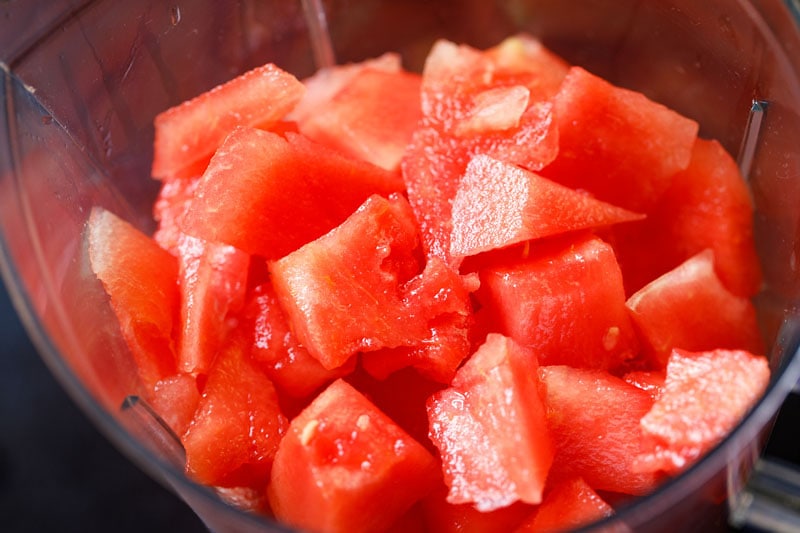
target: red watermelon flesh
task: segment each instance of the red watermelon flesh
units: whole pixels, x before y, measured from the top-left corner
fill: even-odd
[[[153,217],[157,224],[157,228],[153,235],[153,239],[163,248],[177,257],[179,253],[179,242],[184,234],[180,227],[180,218],[186,210],[194,194],[200,179],[199,175],[193,178],[166,180],[162,182],[161,188],[154,204]]]
[[[226,137],[239,126],[268,128],[277,123],[293,108],[303,95],[305,88],[295,77],[272,64],[267,64],[247,72],[219,86],[158,115],[155,120],[155,133],[152,175],[159,179],[191,178],[202,173],[205,166]]]
[[[506,80],[507,85],[523,85],[529,89],[531,93],[540,98],[548,98],[554,96],[558,91],[564,78],[569,70],[569,65],[566,61],[549,50],[537,39],[525,33],[520,33],[505,39],[501,42],[485,51],[486,56],[496,65]]]
[[[541,504],[528,519],[523,522],[514,533],[522,533],[531,532],[544,533],[559,532],[579,528],[614,514],[614,509],[580,477],[573,477],[555,482],[547,491]]]
[[[243,487],[215,487],[215,492],[217,496],[229,505],[239,510],[251,513],[261,513],[265,515],[271,515],[266,495],[264,490],[245,486]]]
[[[675,349],[668,359],[665,384],[662,393],[650,410],[641,418],[642,450],[634,464],[637,471],[645,473],[662,471],[673,474],[681,471],[722,440],[735,426],[763,393],[768,383],[770,373],[768,363],[765,357],[740,350],[716,350],[696,352]]]
[[[459,45],[447,40],[439,40],[435,42],[426,59],[423,71],[421,98],[423,115],[434,123],[441,125],[446,131],[455,132],[460,122],[471,119],[476,108],[474,99],[486,91],[501,88],[524,87],[530,95],[529,103],[546,101],[556,94],[567,71],[563,60],[537,50],[535,45],[529,46],[522,41],[529,38],[513,37],[488,51],[481,51],[464,44]],[[534,61],[525,61],[522,57],[535,57]]]
[[[688,167],[699,124],[634,91],[615,86],[575,65],[567,75],[558,93],[553,99],[555,120],[558,126],[559,150],[556,159],[541,172],[547,177],[572,188],[587,190],[599,199],[638,212],[645,212],[656,204],[661,195],[669,188],[674,174]]]
[[[575,477],[570,479],[560,480],[548,489],[541,504],[527,520],[514,530],[515,533],[535,532],[540,533],[552,533],[580,528],[598,520],[614,515],[614,509],[580,477]]]
[[[626,307],[622,277],[611,247],[596,237],[583,235],[531,245],[521,259],[485,267],[480,270],[481,287],[476,293],[478,299],[499,322],[504,333],[522,344],[533,348],[542,364],[567,364],[580,367],[607,369],[619,368],[638,354],[638,339]]]
[[[157,382],[176,373],[175,329],[179,327],[178,263],[176,259],[143,233],[113,213],[100,207],[92,209],[87,225],[88,248],[91,267],[109,296],[111,306],[120,324],[122,335],[130,349],[145,390],[150,392]]]
[[[414,440],[357,390],[342,380],[336,380],[317,397],[292,422],[280,445],[275,461],[268,493],[271,506],[277,518],[290,526],[312,531],[353,533],[383,530],[404,514],[411,506],[433,489],[439,477],[436,459],[423,447]]]
[[[179,237],[178,248],[179,279],[181,298],[181,328],[178,355],[178,371],[193,374],[203,374],[207,372],[227,335],[233,328],[233,315],[243,308],[250,260],[250,255],[229,245],[211,243],[184,234]]]
[[[427,255],[436,255],[456,267],[459,261],[450,257],[451,210],[461,177],[472,155],[484,154],[537,171],[554,159],[558,149],[557,134],[549,103],[545,102],[546,96],[535,94],[519,80],[520,71],[505,71],[496,64],[492,57],[466,46],[459,46],[446,41],[438,41],[428,56],[423,73],[421,96],[423,117],[408,146],[401,166],[409,200],[419,221]],[[481,120],[480,115],[486,113],[487,103],[497,98],[499,88],[528,94],[526,107],[516,107],[518,115],[507,116],[500,122]],[[526,71],[526,76],[536,76]]]
[[[227,343],[218,355],[209,373],[196,413],[182,440],[186,451],[186,471],[198,482],[214,486],[245,486],[263,490],[268,483],[270,470],[279,444],[288,427],[288,421],[280,410],[277,394],[271,380],[249,359],[243,338],[236,338]]]
[[[196,378],[188,374],[180,373],[158,381],[154,386],[151,401],[152,408],[164,421],[178,438],[182,437],[188,428],[195,414],[200,398],[200,394]]]
[[[398,171],[404,151],[421,116],[420,103],[420,75],[402,71],[390,72],[366,68],[358,73],[322,107],[299,124],[299,131],[311,139],[336,149],[349,156],[366,161],[391,171]]]
[[[531,514],[535,506],[521,502],[516,502],[506,507],[486,512],[479,511],[472,504],[452,504],[447,502],[448,487],[442,485],[425,498],[421,504],[427,527],[429,532],[446,533],[479,533],[494,532],[501,533],[511,531]]]
[[[539,398],[537,372],[538,365],[534,353],[519,345],[511,339],[497,334],[491,334],[458,372],[450,387],[431,396],[428,401],[429,436],[439,450],[443,465],[444,479],[449,489],[447,501],[454,504],[471,503],[480,511],[492,511],[519,501],[535,504],[540,503],[544,485],[553,457],[553,448],[546,426],[544,406]]]
[[[548,426],[556,451],[553,463],[553,475],[559,477],[580,476],[594,489],[634,495],[648,494],[661,480],[661,475],[651,472],[639,473],[634,471],[633,466],[640,452],[641,438],[640,419],[647,414],[654,404],[650,394],[604,371],[563,366],[540,367],[539,375],[544,387],[544,401],[547,413]]]
[[[425,524],[420,504],[418,502],[391,524],[383,533],[430,533]]]
[[[449,383],[454,376],[457,368],[470,352],[472,344],[471,335],[473,320],[471,293],[478,288],[479,281],[475,275],[462,276],[435,257],[430,257],[422,273],[408,281],[400,288],[404,307],[424,320],[428,329],[428,337],[416,345],[391,348],[362,353],[362,365],[373,376],[383,379],[396,370],[409,366],[413,367],[423,376],[441,383]]]
[[[240,328],[252,339],[251,356],[255,362],[261,366],[280,392],[297,399],[306,398],[325,385],[351,372],[355,368],[356,359],[330,371],[322,366],[318,360],[311,356],[292,331],[286,316],[270,283],[264,283],[254,288],[244,311]]]
[[[352,160],[296,134],[287,134],[285,139],[277,134],[250,128],[240,128],[232,133],[213,157],[182,220],[182,230],[189,234],[207,241],[228,244],[248,253],[271,259],[279,258],[322,235],[342,222],[372,194],[389,194],[403,189],[398,177],[369,163]]]
[[[761,272],[753,238],[753,205],[748,188],[738,169],[737,164],[718,142],[698,139],[694,146],[689,167],[673,176],[671,184],[654,208],[647,213],[647,219],[613,228],[613,241],[625,278],[626,290],[629,295],[706,248],[714,251],[716,273],[730,291],[743,297],[751,297],[761,289]],[[652,246],[652,242],[658,242],[660,246]]]
[[[453,257],[472,255],[517,243],[573,231],[600,227],[645,218],[627,210],[599,201],[584,193],[570,189],[517,166],[502,162],[485,155],[477,155],[471,159],[461,180],[452,207],[452,235],[450,241],[450,252]]]
[[[300,123],[306,121],[315,114],[326,108],[327,104],[359,74],[365,70],[393,73],[400,72],[402,68],[401,59],[397,53],[387,52],[378,57],[368,59],[360,62],[334,65],[320,69],[311,76],[302,80],[305,90],[303,97],[285,118]]]
[[[367,397],[375,406],[388,416],[399,426],[433,454],[438,454],[437,450],[428,437],[428,420],[426,408],[426,401],[434,393],[443,389],[445,385],[426,378],[418,373],[414,368],[406,367],[395,372],[383,379],[378,379],[372,376],[362,368],[357,368],[344,379]]]
[[[400,285],[419,271],[417,227],[410,208],[403,196],[393,195],[388,199],[376,195],[371,197],[341,225],[322,237],[271,264],[270,269],[276,294],[289,319],[300,342],[327,369],[338,368],[358,352],[403,346],[417,346],[429,337],[429,328],[424,317],[415,314],[404,305]]]
[[[659,370],[632,370],[624,374],[622,377],[624,381],[650,394],[651,398],[655,401],[660,395],[663,389],[666,377],[666,368]]]
[[[716,348],[741,349],[761,354],[764,348],[753,303],[747,298],[738,296],[727,290],[715,273],[713,251],[707,250],[696,255],[644,287],[628,299],[627,305],[645,347],[657,368],[664,368],[674,347],[692,351],[702,351]]]

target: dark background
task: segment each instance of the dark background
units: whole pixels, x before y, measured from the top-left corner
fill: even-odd
[[[150,479],[123,456],[94,428],[54,379],[32,346],[11,305],[4,285],[0,282],[0,430],[0,530],[7,533],[28,532],[152,532],[202,532],[206,530],[198,518],[175,496]],[[800,464],[800,447],[788,430],[800,418],[800,396],[792,396],[786,403],[766,452]]]
[[[179,533],[207,531],[200,521],[182,501],[149,478],[116,450],[91,424],[54,379],[32,346],[10,303],[4,284],[0,280],[0,530],[7,533],[28,532],[80,532],[84,533],[167,532]]]

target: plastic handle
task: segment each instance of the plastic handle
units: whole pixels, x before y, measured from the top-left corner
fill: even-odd
[[[754,471],[744,491],[737,497],[731,510],[730,521],[732,526],[741,529],[768,531],[779,533],[795,533],[800,531],[800,473],[797,466],[774,458],[762,458],[756,463]]]
[[[729,522],[734,528],[750,531],[791,532],[795,533],[800,531],[800,456],[792,428],[800,403],[800,381],[784,402],[784,407],[778,417],[775,427],[781,427],[782,431],[774,433],[767,447],[767,453],[757,461],[745,487],[740,492],[730,499],[730,509]]]

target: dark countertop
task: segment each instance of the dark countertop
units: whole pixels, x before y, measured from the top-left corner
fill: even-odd
[[[109,443],[79,410],[50,373],[32,346],[11,305],[4,284],[0,281],[0,415],[0,530],[9,533],[26,532],[152,532],[200,532],[207,531],[199,520],[185,504],[138,469]]]

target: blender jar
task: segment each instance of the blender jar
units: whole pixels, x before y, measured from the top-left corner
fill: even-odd
[[[134,368],[102,289],[88,265],[81,233],[91,208],[100,204],[147,232],[154,228],[150,207],[160,184],[149,178],[155,114],[260,64],[272,62],[301,78],[335,58],[337,62],[359,61],[389,51],[400,52],[408,69],[419,70],[434,39],[443,38],[485,48],[518,31],[529,32],[566,59],[621,85],[635,89],[700,122],[702,136],[718,139],[739,161],[755,200],[757,242],[767,285],[758,300],[773,377],[765,396],[735,430],[705,458],[649,496],[622,506],[615,518],[593,525],[600,530],[623,526],[639,531],[705,530],[775,519],[796,528],[799,523],[777,511],[759,512],[770,500],[745,486],[754,466],[760,479],[786,481],[791,478],[757,461],[778,409],[800,377],[799,255],[800,243],[800,11],[796,2],[775,0],[650,0],[470,0],[456,1],[300,0],[178,1],[131,0],[126,2],[64,0],[46,3],[9,3],[0,22],[0,60],[3,103],[0,126],[0,267],[16,306],[43,358],[73,398],[116,445],[148,473],[178,493],[214,531],[280,531],[281,526],[230,508],[210,489],[196,485],[183,476],[182,451],[136,399],[138,385]]]

